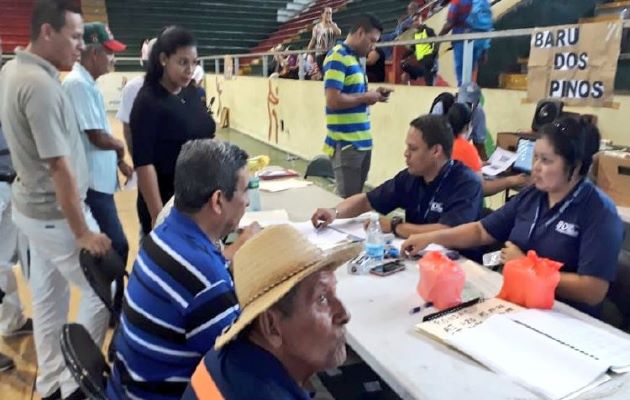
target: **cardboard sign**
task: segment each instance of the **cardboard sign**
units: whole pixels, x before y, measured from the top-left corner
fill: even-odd
[[[622,24],[620,20],[594,23],[537,28],[532,35],[528,68],[528,100],[534,102],[546,98],[561,99],[566,105],[602,107],[612,102],[615,77],[620,50]]]
[[[617,206],[626,207],[630,207],[630,153],[614,151],[607,151],[598,155],[596,174],[596,182],[599,187],[611,197]]]

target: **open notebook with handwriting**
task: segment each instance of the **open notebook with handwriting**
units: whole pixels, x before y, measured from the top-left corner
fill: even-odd
[[[415,327],[437,337],[436,332],[444,342],[469,356],[495,372],[509,376],[516,382],[547,399],[571,399],[611,379],[610,374],[630,372],[630,336],[622,333],[615,334],[570,316],[549,310],[538,310],[510,309],[501,300],[503,307],[491,306],[498,311],[489,316],[485,312],[483,320],[475,322],[468,317],[469,326],[461,329],[450,328],[452,332],[444,333],[444,329],[436,330],[435,320],[419,324]]]

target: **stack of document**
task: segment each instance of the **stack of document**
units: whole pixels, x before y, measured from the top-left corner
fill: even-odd
[[[488,164],[482,167],[482,173],[486,176],[492,177],[496,176],[505,171],[515,162],[517,158],[517,154],[501,148],[498,146],[488,161]]]
[[[300,176],[296,171],[276,166],[272,166],[264,169],[256,175],[262,180],[269,180]]]

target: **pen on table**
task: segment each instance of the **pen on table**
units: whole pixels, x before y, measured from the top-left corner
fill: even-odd
[[[336,227],[329,225],[326,227],[328,228],[342,234],[347,235],[351,242],[361,242],[364,240],[363,239],[357,236],[346,232]]]
[[[424,308],[432,307],[434,303],[430,302],[426,302],[423,306],[412,307],[414,308],[410,309],[409,314],[411,315],[415,314],[419,312]]]
[[[423,322],[430,321],[461,310],[468,307],[472,306],[478,303],[483,301],[483,297],[478,297],[462,303],[458,305],[427,315],[423,317]]]

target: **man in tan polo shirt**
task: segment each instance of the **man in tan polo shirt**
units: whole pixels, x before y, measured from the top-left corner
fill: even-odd
[[[60,349],[59,341],[62,325],[66,322],[69,304],[69,282],[83,291],[77,321],[84,325],[98,344],[102,343],[108,320],[108,312],[83,275],[79,265],[79,249],[86,249],[95,254],[104,254],[111,246],[110,240],[101,233],[84,202],[88,184],[88,167],[79,129],[72,105],[64,92],[58,79],[60,70],[69,70],[79,58],[83,45],[83,20],[73,0],[36,0],[32,14],[31,42],[25,50],[17,51],[15,59],[7,63],[0,74],[0,117],[17,176],[12,188],[13,218],[17,226],[28,237],[31,253],[31,284],[35,341],[38,363],[37,390],[43,399],[73,399],[82,397],[75,382],[66,367]]]

